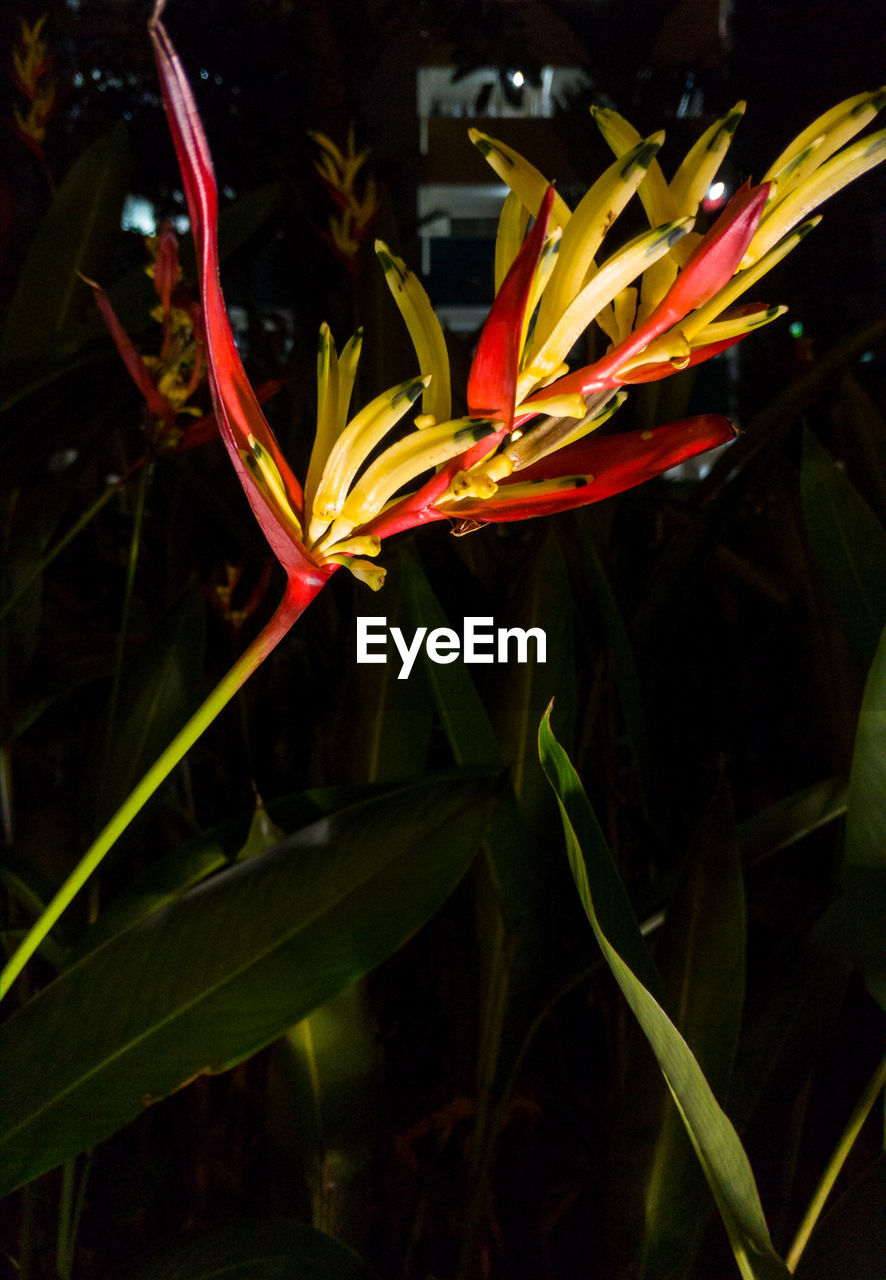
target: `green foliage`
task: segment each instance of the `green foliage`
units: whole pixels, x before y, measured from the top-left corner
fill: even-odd
[[[751,1169],[736,1132],[714,1096],[689,1046],[648,989],[609,941],[609,935],[631,936],[633,920],[611,889],[614,873],[610,856],[574,769],[550,729],[550,712],[542,721],[539,734],[539,754],[560,806],[569,858],[579,895],[605,959],[652,1048],[682,1118],[728,1232],[737,1263],[745,1280],[782,1280],[790,1274],[773,1249]],[[594,887],[599,883],[608,891],[604,915],[597,916]],[[634,966],[649,971],[649,961],[636,965],[641,953],[633,941]]]
[[[84,956],[7,1023],[4,1056],[3,1180],[6,1192],[95,1143],[198,1074],[224,1070],[252,1054],[400,947],[443,902],[472,861],[481,835],[486,788],[477,782],[422,784],[326,817],[275,848],[221,873]],[[66,1045],[38,1075],[27,1068],[37,1046]]]

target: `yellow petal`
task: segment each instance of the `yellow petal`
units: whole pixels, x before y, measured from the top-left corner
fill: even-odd
[[[495,432],[501,424],[491,419],[466,418],[439,424],[420,432],[414,432],[392,445],[372,463],[348,495],[340,513],[319,548],[321,552],[349,534],[352,529],[371,520],[398,490],[425,472],[466,451],[473,444]]]
[[[857,177],[886,159],[886,129],[851,144],[827,161],[782,200],[777,199],[768,208],[760,225],[752,240],[744,262],[753,263],[812,210]]]
[[[776,306],[761,305],[758,310],[710,324],[698,332],[693,341],[693,346],[703,346],[741,335],[771,322],[787,312],[788,308],[784,305]]]
[[[678,264],[670,251],[644,271],[640,287],[640,296],[634,323],[639,324],[646,320],[666,294],[676,279],[678,272]]]
[[[579,394],[563,394],[535,400],[530,407],[532,413],[575,418],[580,418],[584,416],[586,409],[584,397]],[[515,416],[520,417],[520,406],[518,405]]]
[[[685,368],[688,364],[692,348],[678,327],[660,336],[645,347],[642,351],[619,366],[618,373],[619,378],[637,368],[652,364],[662,364],[669,363],[677,369]]]
[[[536,309],[558,261],[562,235],[561,228],[555,228],[552,234],[545,239],[540,257],[533,274],[527,304],[524,310],[519,351],[522,358],[531,323],[535,332]]]
[[[338,403],[339,391],[339,374],[337,354],[328,324],[321,325],[317,359],[317,426],[308,469],[305,487],[305,510],[310,511],[312,507],[313,497],[331,450],[340,432]]]
[[[337,401],[337,420],[335,436],[336,440],[346,426],[351,397],[362,347],[363,331],[362,326],[348,341],[342,351],[338,361],[338,373],[339,383]]]
[[[328,525],[340,512],[352,482],[369,455],[393,426],[398,422],[414,403],[426,385],[426,379],[413,379],[383,393],[362,409],[342,433],[330,452],[312,506],[313,517],[309,527],[309,537],[312,543],[317,541]]]
[[[282,477],[271,455],[252,434],[247,435],[248,449],[240,449],[239,453],[250,474],[266,500],[272,508],[289,526],[300,541],[302,536],[301,525],[290,504]]]
[[[356,558],[343,554],[334,554],[326,557],[330,562],[339,564],[350,572],[354,577],[374,591],[380,590],[384,583],[386,575],[386,569],[369,561]]]
[[[536,333],[540,336],[549,334],[557,320],[577,295],[584,284],[605,235],[641,183],[664,139],[662,132],[638,143],[632,150],[609,167],[580,201],[564,231],[556,268],[542,300]]]
[[[520,199],[533,217],[537,216],[543,198],[550,184],[539,171],[512,148],[474,128],[468,130],[471,140],[501,179]],[[570,217],[570,210],[561,196],[555,193],[551,213],[551,225],[565,227]]]
[[[707,129],[690,150],[678,170],[669,188],[676,212],[682,216],[694,216],[719,167],[746,108],[746,102],[740,101],[734,108]]]
[[[691,228],[691,219],[684,219],[677,222],[654,228],[633,240],[606,262],[560,318],[550,336],[539,349],[533,351],[527,361],[526,369],[518,378],[517,401],[525,399],[533,385],[549,375],[550,371],[561,362],[582,333],[605,305],[645,268],[668,252],[671,246]]]
[[[658,161],[653,160],[648,169],[645,179],[640,185],[638,193],[646,211],[651,227],[676,219],[677,214],[671,195]],[[641,136],[627,120],[611,109],[592,107],[591,113],[605,140],[617,157],[623,156],[642,141]]]
[[[783,173],[797,157],[822,140],[818,163],[822,162],[852,138],[871,121],[886,102],[886,90],[881,88],[873,92],[859,94],[843,101],[819,117],[795,138],[774,162],[764,177],[764,181],[776,179],[780,184]]]
[[[405,322],[417,356],[421,373],[431,378],[422,401],[423,413],[432,415],[438,422],[448,420],[451,415],[451,397],[449,359],[442,328],[425,290],[416,276],[380,239],[374,246],[391,292]]]
[[[497,294],[519,251],[526,233],[530,213],[514,191],[509,191],[502,208],[498,225],[495,248],[495,293]]]
[[[685,337],[693,344],[697,343],[698,334],[710,327],[719,315],[728,308],[763,276],[797,246],[821,219],[820,215],[800,226],[771,249],[753,265],[738,272],[729,283],[704,305],[693,312],[682,321],[680,327]]]

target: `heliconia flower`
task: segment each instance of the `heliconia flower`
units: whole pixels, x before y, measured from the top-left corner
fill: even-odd
[[[46,135],[46,126],[56,106],[56,86],[51,74],[53,59],[49,52],[43,29],[46,18],[45,13],[32,25],[22,18],[20,41],[12,50],[13,64],[12,79],[28,102],[27,113],[14,106],[14,125],[21,139],[46,167],[43,145]]]
[[[209,151],[188,83],[160,18],[165,0],[159,0],[150,24],[168,116],[183,176],[197,247],[209,377],[220,432],[257,519],[289,579],[290,622],[340,566],[377,589],[385,573],[373,563],[383,537],[430,522],[449,519],[457,530],[565,510],[623,491],[735,436],[727,419],[710,414],[641,432],[590,437],[621,404],[631,383],[649,381],[710,357],[781,314],[784,308],[731,303],[800,239],[810,224],[796,225],[816,203],[880,158],[875,140],[835,153],[869,118],[876,94],[823,116],[824,139],[800,137],[765,182],[738,191],[705,236],[692,232],[694,218],[744,108],[742,103],[702,135],[668,185],[655,159],[664,135],[641,139],[615,112],[597,114],[617,158],[573,211],[545,178],[514,150],[472,129],[471,136],[510,190],[503,209],[495,250],[496,296],[476,349],[467,385],[467,417],[452,419],[449,368],[443,331],[420,281],[386,245],[376,243],[379,259],[416,351],[420,374],[382,393],[351,416],[350,403],[363,335],[355,334],[339,353],[325,324],[320,333],[316,433],[304,490],[290,470],[250,388],[234,342],[219,285],[216,234],[218,195]],[[611,225],[635,193],[644,203],[652,227],[599,264],[595,261]],[[610,337],[610,348],[595,364],[570,372],[566,358],[593,321]],[[341,158],[351,182],[362,158],[350,144],[348,157],[321,137],[328,179]],[[384,445],[396,427],[400,438]]]
[[[362,196],[357,191],[357,177],[369,154],[368,148],[357,153],[353,128],[348,131],[347,151],[343,152],[330,137],[318,130],[308,130],[309,135],[321,149],[321,156],[314,164],[323,184],[341,212],[330,216],[328,220],[329,231],[319,230],[320,235],[338,259],[351,271],[355,270],[360,246],[379,208],[375,182],[371,177],[366,179]]]

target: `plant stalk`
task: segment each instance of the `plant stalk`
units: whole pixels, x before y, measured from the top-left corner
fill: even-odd
[[[326,575],[310,573],[301,578],[291,578],[284,596],[273,617],[148,771],[93,843],[21,942],[0,974],[0,1000],[7,994],[11,985],[76,895],[141,809],[188,751],[242,686],[283,638],[326,581]]]
[[[886,1085],[886,1055],[878,1065],[839,1140],[801,1223],[786,1259],[788,1271],[794,1272],[830,1193],[857,1137],[880,1092]]]

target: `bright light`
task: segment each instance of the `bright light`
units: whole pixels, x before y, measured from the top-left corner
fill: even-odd
[[[521,70],[516,70],[508,73],[509,79],[514,87],[519,88],[523,86],[525,82],[525,77]]]
[[[798,338],[804,335],[804,327],[801,321],[795,321],[790,324],[789,329],[791,336]]]
[[[711,201],[718,201],[722,199],[726,191],[725,183],[718,181],[710,185],[707,194],[707,198]]]
[[[157,228],[154,206],[150,201],[141,196],[129,194],[125,199],[121,222],[122,229],[129,231],[134,231],[144,236],[152,236],[156,234]]]

